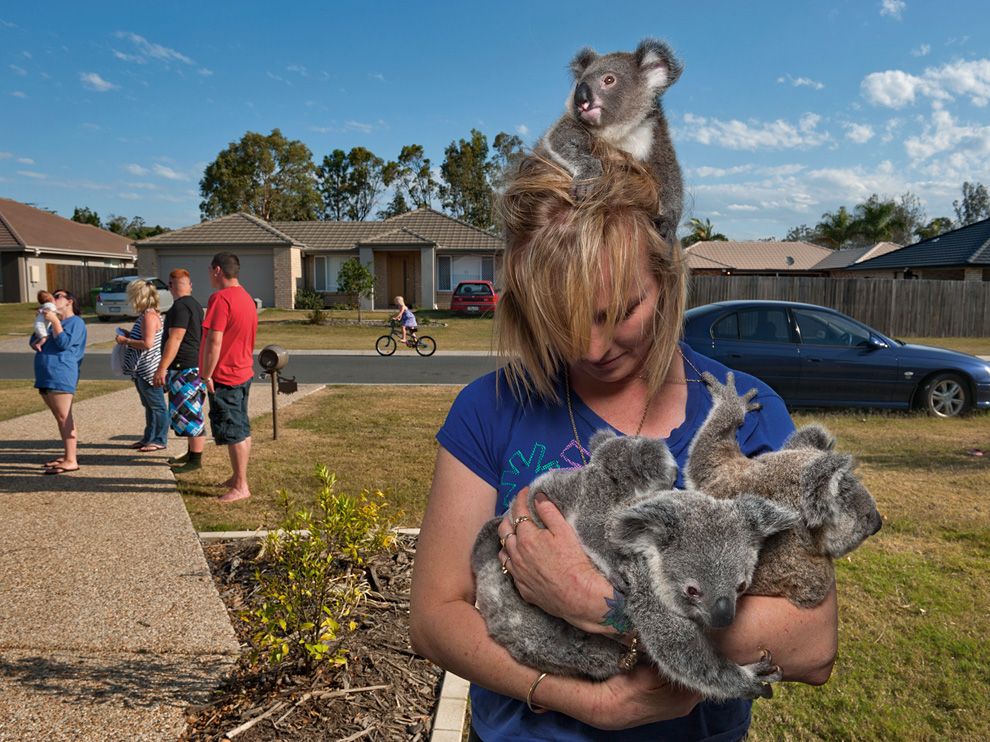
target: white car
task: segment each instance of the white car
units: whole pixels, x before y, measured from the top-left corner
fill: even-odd
[[[142,278],[153,283],[158,291],[159,299],[159,310],[163,313],[173,306],[173,298],[166,284],[157,277],[142,277],[134,275],[114,278],[102,286],[96,298],[95,310],[100,320],[105,322],[120,318],[133,318],[137,316],[137,312],[128,300],[127,293],[128,285],[135,280]]]

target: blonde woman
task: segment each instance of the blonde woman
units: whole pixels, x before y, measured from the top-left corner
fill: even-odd
[[[126,345],[129,349],[124,362],[124,372],[132,376],[142,404],[145,410],[145,428],[141,439],[130,447],[142,452],[152,452],[166,449],[169,422],[166,401],[162,387],[154,385],[154,378],[161,359],[163,324],[159,310],[159,296],[153,282],[138,278],[128,285],[127,295],[138,316],[131,330],[120,330],[116,338],[118,344]]]
[[[707,370],[723,381],[729,370],[679,342],[686,294],[686,272],[679,245],[665,243],[651,221],[661,195],[649,173],[633,160],[614,154],[606,157],[605,172],[592,196],[577,204],[570,195],[571,175],[555,164],[530,156],[509,182],[500,206],[507,237],[495,341],[504,367],[468,385],[458,396],[437,436],[440,445],[432,488],[418,544],[411,603],[411,639],[417,652],[472,682],[472,739],[493,742],[508,739],[599,740],[742,739],[750,722],[750,702],[742,699],[716,705],[665,681],[648,662],[601,682],[546,674],[520,664],[490,638],[476,608],[470,553],[478,530],[493,515],[502,514],[500,559],[524,599],[582,629],[624,641],[623,595],[589,561],[569,524],[549,501],[537,505],[545,530],[523,519],[525,497],[516,498],[538,474],[551,468],[581,467],[587,462],[590,437],[599,429],[664,439],[683,470],[690,444],[713,402],[699,376]],[[837,645],[835,589],[818,609],[799,610],[783,599],[744,596],[733,624],[713,637],[723,654],[742,664],[756,662],[766,647],[788,680],[820,685],[829,677]],[[757,387],[761,410],[748,415],[738,437],[747,456],[779,447],[794,428],[782,401],[769,387],[748,375],[736,373],[739,388]]]

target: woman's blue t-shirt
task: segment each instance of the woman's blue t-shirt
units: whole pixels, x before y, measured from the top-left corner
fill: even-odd
[[[78,382],[87,339],[87,331],[85,323],[79,316],[73,315],[62,322],[62,332],[57,335],[51,334],[34,359],[35,388],[71,393],[75,392]],[[32,335],[31,342],[36,342],[37,338]]]
[[[437,436],[438,443],[498,492],[496,515],[505,511],[517,493],[540,474],[554,468],[580,468],[591,436],[600,429],[615,429],[599,417],[576,395],[572,395],[574,418],[580,440],[575,442],[566,404],[521,403],[514,398],[504,377],[496,371],[472,382],[460,392]],[[472,724],[483,742],[506,740],[602,741],[617,740],[628,742],[668,739],[720,742],[741,739],[749,727],[751,701],[739,699],[721,703],[703,702],[686,717],[615,732],[601,731],[559,713],[532,714],[523,702],[471,685]],[[759,391],[754,400],[762,405],[758,411],[747,414],[736,438],[747,457],[778,449],[795,428],[782,399],[765,384],[748,375],[736,372],[736,387],[741,393],[754,387]],[[665,440],[681,471],[685,468],[689,445],[711,409],[712,400],[696,371],[708,371],[724,383],[728,369],[682,345],[689,382],[685,421]],[[683,477],[679,471],[676,487],[683,488]],[[565,397],[561,382],[560,397]]]

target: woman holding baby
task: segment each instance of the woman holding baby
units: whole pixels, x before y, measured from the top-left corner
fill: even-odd
[[[78,470],[77,449],[77,434],[72,414],[72,403],[78,382],[87,339],[87,331],[85,323],[80,316],[80,302],[70,291],[59,289],[52,293],[54,309],[45,309],[43,318],[48,325],[46,340],[33,334],[29,344],[37,351],[34,359],[35,385],[56,420],[63,447],[63,454],[45,463],[44,474],[55,475]]]
[[[623,596],[590,562],[570,525],[550,502],[536,502],[545,530],[525,518],[525,498],[516,498],[542,471],[586,465],[590,438],[598,430],[663,438],[683,472],[691,442],[713,403],[700,377],[707,370],[724,382],[728,369],[679,343],[686,298],[687,275],[679,244],[666,242],[653,222],[661,193],[647,168],[620,152],[608,152],[593,192],[578,202],[572,197],[570,173],[546,159],[528,155],[509,182],[499,205],[507,239],[495,333],[502,368],[469,384],[458,396],[437,438],[440,445],[431,493],[418,544],[411,608],[411,638],[416,651],[471,682],[472,738],[490,742],[506,739],[581,740],[741,740],[749,728],[751,701],[741,699],[715,704],[666,681],[647,661],[600,682],[543,673],[518,663],[490,637],[475,605],[475,586],[470,560],[473,543],[484,522],[504,513],[499,532],[503,568],[527,601],[581,629],[628,643],[621,609]],[[821,685],[829,678],[837,647],[835,589],[818,608],[801,611],[784,599],[746,595],[738,601],[736,621],[713,637],[720,653],[741,664],[755,663],[767,649],[787,680]],[[781,399],[757,379],[736,373],[738,388],[756,387],[761,410],[748,414],[737,438],[747,456],[779,448],[794,428]]]

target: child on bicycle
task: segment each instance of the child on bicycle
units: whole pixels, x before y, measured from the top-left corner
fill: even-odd
[[[417,342],[417,337],[416,333],[418,329],[417,322],[414,314],[405,304],[403,296],[396,296],[393,303],[399,307],[399,312],[391,319],[401,321],[402,331],[402,342],[408,344],[407,337],[407,331],[413,342]]]

